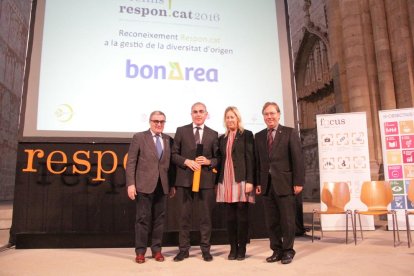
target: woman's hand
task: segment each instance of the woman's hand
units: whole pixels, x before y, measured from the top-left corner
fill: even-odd
[[[246,193],[249,193],[253,191],[253,184],[249,183],[246,183],[245,190]]]

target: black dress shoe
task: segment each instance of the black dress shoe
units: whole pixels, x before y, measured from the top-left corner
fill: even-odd
[[[209,253],[211,252],[202,252],[202,257],[204,261],[209,262],[213,260],[213,256]]]
[[[305,236],[306,234],[306,232],[304,231],[299,231],[301,232],[296,232],[295,235],[297,237]]]
[[[246,247],[241,246],[241,248],[240,246],[237,252],[237,260],[239,260],[240,261],[245,259],[246,253]]]
[[[282,258],[281,261],[282,264],[288,264],[292,262],[294,255],[293,253],[285,253]]]
[[[9,242],[6,246],[6,248],[11,248],[15,247],[15,243],[13,242]]]
[[[184,259],[189,257],[189,251],[187,250],[185,251],[179,251],[179,253],[175,256],[173,260],[176,262],[183,261]]]
[[[232,247],[230,252],[228,256],[228,260],[236,260],[237,256],[237,249]]]
[[[273,262],[277,262],[281,260],[283,255],[280,253],[276,251],[275,250],[271,256],[266,258],[266,262],[272,263]]]

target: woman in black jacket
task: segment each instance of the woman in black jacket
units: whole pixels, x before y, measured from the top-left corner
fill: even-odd
[[[243,128],[242,120],[239,112],[237,108],[231,106],[225,109],[224,118],[224,122],[226,129],[225,134],[219,137],[219,153],[220,165],[218,177],[217,197],[216,200],[226,205],[227,222],[227,228],[231,249],[227,259],[231,260],[245,260],[246,246],[248,239],[248,205],[255,202],[254,179],[254,168],[255,164],[254,155],[254,140],[252,132]]]

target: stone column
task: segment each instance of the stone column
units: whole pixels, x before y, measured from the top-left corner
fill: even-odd
[[[414,14],[410,14],[409,7],[413,5],[413,0],[399,0],[401,4],[401,9],[400,7],[401,13],[401,34],[403,46],[406,54],[406,68],[407,72],[406,87],[407,107],[414,107],[414,46],[413,39],[414,35],[413,33],[414,29],[411,28],[411,21]]]
[[[395,109],[396,105],[394,85],[391,58],[391,52],[388,38],[387,21],[384,4],[384,0],[369,0],[370,11],[371,17],[373,34],[378,76],[380,103],[380,109]]]
[[[346,71],[346,78],[348,90],[350,110],[352,112],[366,112],[367,119],[368,135],[369,150],[371,169],[371,177],[376,180],[378,173],[378,165],[375,154],[375,148],[372,113],[370,102],[369,77],[368,74],[369,67],[366,60],[366,45],[363,28],[361,4],[363,0],[343,0],[339,2],[342,24],[342,34],[344,51],[344,55]]]
[[[396,104],[397,108],[411,107],[414,105],[413,98],[414,83],[413,78],[413,44],[409,27],[408,10],[407,12],[408,5],[406,0],[385,0],[385,6],[391,51],[392,63],[396,96]]]
[[[373,141],[374,158],[371,162],[371,171],[375,173],[379,171],[380,164],[382,163],[381,136],[380,131],[378,114],[380,103],[377,66],[374,44],[373,30],[376,26],[372,24],[370,11],[369,0],[360,0],[361,19],[365,54],[365,59],[367,71],[369,96],[370,108],[367,112],[371,112],[373,137],[372,143]]]
[[[337,112],[345,112],[349,111],[349,99],[347,93],[346,71],[344,62],[343,51],[342,29],[341,12],[339,8],[340,0],[330,0],[326,1],[328,24],[328,31],[330,46],[330,69],[331,75],[333,79],[335,92],[335,96],[336,108]]]

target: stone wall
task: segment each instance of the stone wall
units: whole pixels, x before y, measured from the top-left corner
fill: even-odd
[[[289,0],[288,3],[289,20],[289,24],[291,35],[292,51],[295,58],[302,42],[306,17],[305,5],[310,1],[306,0]],[[325,10],[325,0],[312,0],[309,7],[310,19],[314,24],[320,28],[322,32],[327,32],[327,20]]]
[[[0,0],[0,200],[9,200],[13,199],[15,178],[19,117],[22,95],[23,85],[30,17],[32,1],[28,0]]]
[[[306,155],[304,160],[311,159],[317,146],[317,141],[313,141],[312,122],[315,114],[351,112],[365,112],[367,116],[371,176],[373,180],[383,177],[382,154],[378,116],[378,110],[406,108],[414,106],[414,0],[288,0],[288,5],[293,54],[295,62],[295,79],[299,102],[299,118],[304,150]],[[307,71],[314,60],[312,54],[312,43],[319,38],[328,49],[330,84],[323,88],[310,85],[305,87],[301,78]],[[318,168],[316,162],[307,162],[306,167],[307,172],[306,187],[312,191],[306,191],[310,196],[319,183],[317,183]]]
[[[312,94],[306,97],[306,100],[298,103],[301,131],[300,129],[305,165],[305,185],[302,198],[306,201],[319,201],[320,197],[320,185],[317,134],[315,126],[315,121],[316,115],[322,110],[326,113],[331,110],[333,95],[323,91],[318,86]],[[312,55],[312,49],[304,47],[306,43],[305,38],[306,27],[310,28],[314,28],[321,34],[326,34],[328,27],[325,6],[325,0],[288,0],[289,21],[291,34],[292,52],[294,59],[295,77],[298,77],[299,71],[305,71],[308,64],[300,61],[301,58],[306,58],[306,55]],[[299,79],[295,79],[297,92],[303,88],[303,83],[298,83]],[[304,97],[298,93],[298,99]],[[299,55],[305,55],[304,57]]]
[[[315,129],[301,130],[301,137],[303,149],[305,168],[305,184],[302,197],[306,201],[319,201],[320,197],[320,186],[319,165],[317,135],[316,127]]]

